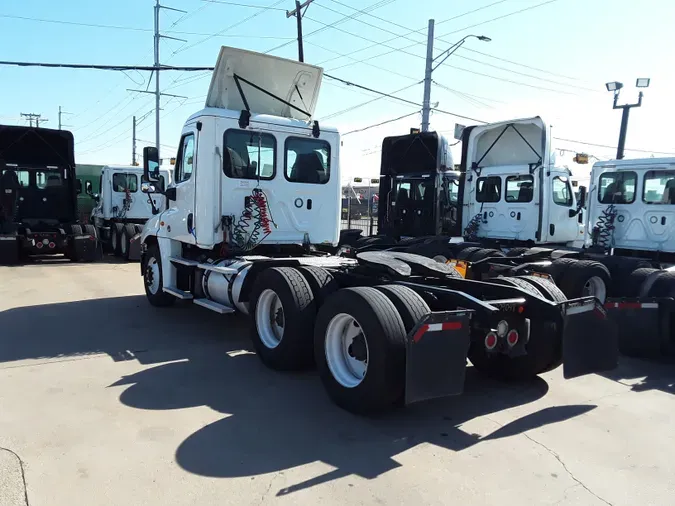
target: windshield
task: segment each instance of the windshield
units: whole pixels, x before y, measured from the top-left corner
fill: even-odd
[[[392,193],[393,197],[393,203],[398,206],[403,206],[410,202],[426,202],[433,203],[434,195],[434,182],[432,178],[404,178],[395,180]]]

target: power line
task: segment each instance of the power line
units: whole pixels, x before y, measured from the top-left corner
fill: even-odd
[[[83,64],[50,63],[38,62],[11,61],[0,61],[0,65],[14,66],[33,67],[61,68],[84,69],[123,71],[135,70],[140,71],[181,71],[185,72],[190,71],[202,71],[213,70],[214,67],[171,66],[163,65],[159,68],[152,66],[126,65],[105,65]]]
[[[352,111],[376,101],[386,98],[381,95],[377,97],[367,101],[341,110],[327,115],[322,118],[322,122]],[[389,93],[391,95],[409,89],[422,83],[422,81],[417,82],[400,89]],[[396,97],[397,99],[400,97]]]
[[[362,132],[366,130],[384,125],[390,123],[409,117],[415,115],[419,114],[419,110],[395,118],[371,125],[358,129],[347,132],[340,136],[343,137],[355,133]]]
[[[54,19],[37,18],[33,17],[0,14],[0,18],[14,19],[28,21],[55,24],[86,27],[104,29],[109,29],[125,31],[131,31],[149,33],[153,33],[154,29],[148,28],[118,25],[110,25],[94,23],[88,23]],[[294,40],[294,38],[288,37],[282,37],[244,34],[234,35],[224,35],[220,34],[214,36],[233,38],[250,38],[267,39]],[[181,31],[169,30],[168,33],[182,35],[205,36],[209,36],[213,34],[199,32]],[[171,26],[173,26],[182,20],[178,20]],[[184,16],[183,19],[188,18]]]
[[[567,142],[575,143],[589,146],[596,147],[611,149],[616,149],[616,146],[612,146],[592,143],[581,141],[556,137],[553,137],[553,139],[562,141]],[[670,155],[675,156],[675,153],[671,152],[658,151],[654,150],[638,149],[630,149],[626,148],[625,151],[639,152],[644,153],[652,153]]]
[[[286,9],[272,6],[264,6],[251,4],[247,4],[241,3],[222,0],[202,0],[208,3],[223,4],[227,5],[236,6],[266,10],[274,10],[279,11],[286,12]]]

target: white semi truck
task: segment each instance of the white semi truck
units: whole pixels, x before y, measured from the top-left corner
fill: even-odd
[[[151,195],[143,194],[140,187],[144,168],[136,166],[125,166],[107,165],[102,168],[100,178],[100,194],[91,195],[96,200],[96,204],[91,213],[90,221],[94,224],[103,243],[106,251],[126,260],[140,260],[140,234],[144,223],[151,217],[165,208],[166,200],[160,193]],[[161,192],[170,181],[170,172],[162,167],[159,171],[159,179],[156,183]]]
[[[143,227],[141,270],[147,297],[151,305],[167,307],[182,299],[221,314],[239,313],[250,317],[252,343],[263,363],[273,369],[292,370],[315,366],[330,397],[342,407],[358,414],[462,392],[467,358],[482,372],[502,378],[529,378],[562,365],[566,378],[614,368],[618,351],[615,331],[595,297],[566,300],[552,282],[522,273],[499,283],[480,283],[462,278],[453,268],[418,255],[390,252],[365,252],[352,259],[320,252],[319,246],[337,246],[339,238],[341,193],[338,131],[312,120],[322,77],[321,67],[223,46],[219,54],[204,108],[189,117],[183,128],[172,182],[163,192],[159,192],[156,149],[145,147],[143,192],[167,197],[167,209],[150,218]]]

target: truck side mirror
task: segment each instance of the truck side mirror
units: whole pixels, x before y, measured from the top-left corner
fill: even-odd
[[[587,188],[584,186],[580,186],[579,189],[579,193],[578,204],[577,202],[578,209],[585,207],[587,194]]]
[[[156,182],[160,180],[158,150],[154,147],[148,146],[143,148],[143,175],[145,180],[149,182]]]
[[[93,190],[92,183],[89,181],[85,181],[85,193],[91,196],[93,196]]]
[[[79,195],[82,193],[82,182],[80,178],[76,179],[76,194]]]

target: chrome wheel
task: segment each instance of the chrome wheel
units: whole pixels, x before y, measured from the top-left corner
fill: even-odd
[[[369,353],[367,341],[360,324],[351,316],[343,312],[333,317],[326,330],[325,339],[325,352],[327,364],[335,380],[343,386],[349,388],[353,388],[359,385],[365,377],[367,372]]]
[[[270,289],[266,289],[261,294],[257,302],[255,314],[255,320],[258,334],[262,343],[268,348],[272,349],[277,347],[280,343],[283,337],[285,321],[283,306],[276,292]]]
[[[154,257],[150,257],[146,265],[145,276],[146,285],[150,293],[154,295],[158,293],[160,284],[160,270],[158,260]]]
[[[587,280],[583,287],[582,296],[593,296],[597,298],[601,303],[605,304],[606,294],[606,286],[602,278],[597,276],[593,276]]]

